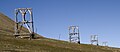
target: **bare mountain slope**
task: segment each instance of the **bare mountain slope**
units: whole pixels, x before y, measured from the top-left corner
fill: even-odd
[[[114,48],[106,47],[98,46],[83,44],[79,44],[71,43],[64,41],[56,40],[47,38],[41,37],[38,39],[29,40],[27,39],[20,39],[14,38],[13,34],[14,32],[14,21],[13,21],[9,18],[3,14],[1,12],[0,15],[0,52],[113,52],[117,51],[115,52],[120,52],[118,48]],[[24,27],[23,31],[27,31]]]

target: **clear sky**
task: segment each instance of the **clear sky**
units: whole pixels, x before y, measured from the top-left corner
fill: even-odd
[[[99,42],[100,44],[105,41],[108,41],[108,45],[111,46],[116,47],[120,47],[120,14],[120,0],[0,0],[0,11],[8,16],[12,19],[14,19],[14,9],[17,8],[33,8],[34,21],[35,25],[35,29],[37,29],[37,33],[45,37],[56,39],[60,38],[59,37],[59,34],[61,34],[61,35],[60,39],[68,41],[68,26],[75,25],[79,26],[80,31],[80,35],[81,43],[90,44],[90,35],[98,35],[99,37]]]

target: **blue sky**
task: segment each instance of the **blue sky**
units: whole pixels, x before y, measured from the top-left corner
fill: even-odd
[[[59,34],[61,34],[61,40],[65,40],[68,41],[68,26],[75,25],[79,26],[80,34],[81,43],[90,44],[90,35],[98,35],[99,37],[99,42],[100,44],[105,41],[108,41],[108,45],[111,46],[116,47],[120,47],[120,40],[119,42],[120,32],[120,0],[0,0],[0,11],[8,16],[12,19],[14,19],[14,9],[17,8],[33,8],[34,21],[35,25],[35,30],[37,27],[37,33],[38,33],[43,36],[46,37],[50,38],[57,39],[59,38]]]

